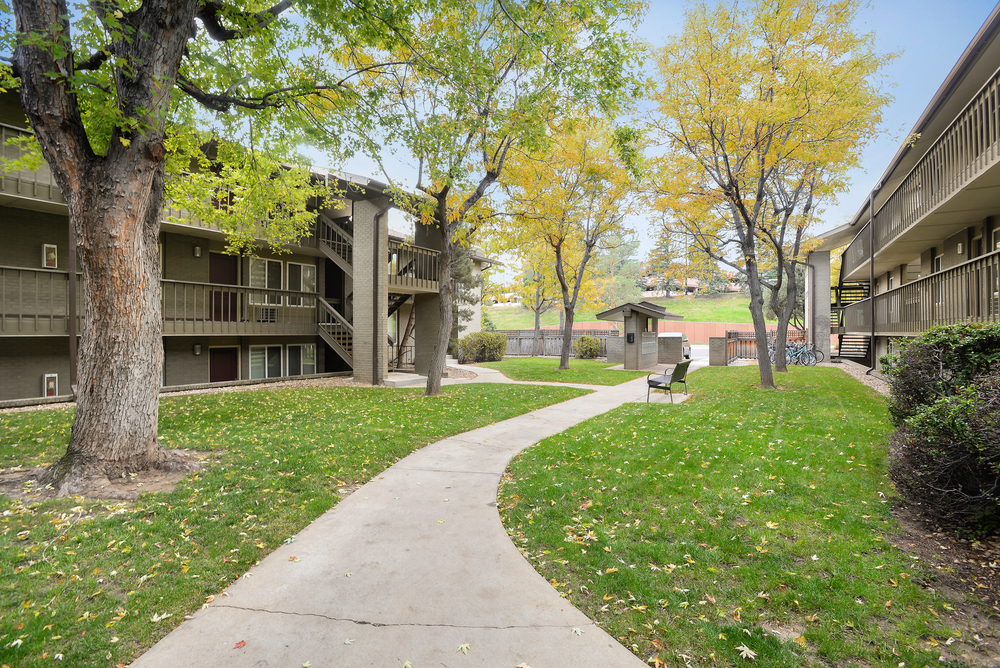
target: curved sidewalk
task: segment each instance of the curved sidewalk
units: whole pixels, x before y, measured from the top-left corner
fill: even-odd
[[[597,387],[593,393],[433,443],[409,455],[346,498],[299,533],[294,541],[276,550],[207,607],[199,611],[132,664],[136,668],[187,666],[289,667],[314,666],[393,668],[410,661],[412,668],[474,666],[495,668],[620,667],[645,665],[561,597],[516,550],[500,522],[495,500],[498,483],[508,461],[525,447],[630,401],[645,401],[647,384],[641,379],[613,387]]]

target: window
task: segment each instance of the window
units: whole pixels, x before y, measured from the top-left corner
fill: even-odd
[[[316,292],[316,269],[315,265],[311,265],[294,263],[289,262],[287,265],[288,281],[287,289],[290,291],[311,292],[312,293]],[[291,295],[287,297],[288,306],[315,307],[315,298],[309,297],[293,296]]]
[[[282,290],[282,262],[280,261],[258,258],[252,258],[250,264],[250,287],[271,290]],[[281,304],[281,295],[258,292],[251,292],[250,297],[251,303],[256,305],[263,304]]]
[[[287,376],[307,375],[316,373],[316,356],[314,344],[303,344],[299,345],[287,345]]]
[[[282,375],[282,347],[278,345],[271,346],[250,346],[250,375],[251,379],[255,379],[279,377]]]

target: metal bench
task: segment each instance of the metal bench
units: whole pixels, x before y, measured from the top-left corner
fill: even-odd
[[[647,404],[649,401],[649,396],[652,389],[662,389],[669,394],[672,403],[672,384],[681,382],[684,386],[684,394],[687,395],[686,374],[691,363],[690,359],[677,364],[669,374],[649,374],[647,377]]]

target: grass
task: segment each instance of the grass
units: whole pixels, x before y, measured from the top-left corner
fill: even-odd
[[[759,391],[755,367],[706,368],[691,374],[692,398],[680,406],[630,404],[576,426],[523,452],[509,467],[499,499],[506,530],[534,566],[562,594],[650,665],[751,665],[740,653],[756,653],[758,666],[833,665],[892,666],[936,665],[950,635],[961,636],[940,621],[950,608],[946,599],[921,586],[922,564],[889,544],[885,537],[901,530],[889,511],[893,492],[885,472],[887,413],[881,398],[835,368],[793,368],[779,379],[780,391]]]
[[[653,298],[648,301],[662,305],[669,312],[684,316],[685,321],[694,322],[710,322],[751,323],[748,295],[741,293],[677,298]],[[488,308],[488,313],[498,329],[534,329],[534,314],[522,305],[499,305]],[[582,308],[576,314],[575,322],[595,321],[595,313],[606,309]],[[559,325],[559,313],[553,310],[542,315],[541,325]],[[769,319],[768,322],[777,322]]]
[[[0,664],[20,667],[50,665],[58,658],[67,666],[113,666],[131,661],[240,575],[338,501],[337,488],[346,483],[366,481],[396,461],[426,443],[586,393],[572,388],[476,384],[446,389],[442,398],[426,398],[417,391],[349,388],[241,392],[171,398],[161,400],[159,437],[166,447],[191,449],[207,456],[202,473],[188,477],[173,492],[144,495],[135,503],[97,502],[80,498],[27,503],[0,497]],[[73,409],[0,414],[0,467],[31,466],[52,461],[65,450]]]
[[[498,370],[511,380],[535,382],[558,382],[608,386],[616,385],[645,376],[649,373],[642,371],[606,370],[615,365],[593,360],[571,358],[569,362],[570,366],[569,370],[558,370],[559,358],[531,357],[529,358],[508,358],[499,362],[480,363],[480,365]]]

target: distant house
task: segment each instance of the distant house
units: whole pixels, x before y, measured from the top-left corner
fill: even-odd
[[[901,147],[856,215],[847,224],[821,235],[824,243],[809,256],[811,297],[807,297],[807,316],[818,345],[828,331],[838,336],[841,355],[876,365],[879,356],[889,351],[894,338],[915,336],[933,326],[963,322],[996,322],[1000,316],[1000,135],[1000,5],[990,15],[918,119],[911,135],[916,140]],[[830,250],[845,245],[839,278],[832,287],[832,299],[828,302]]]

